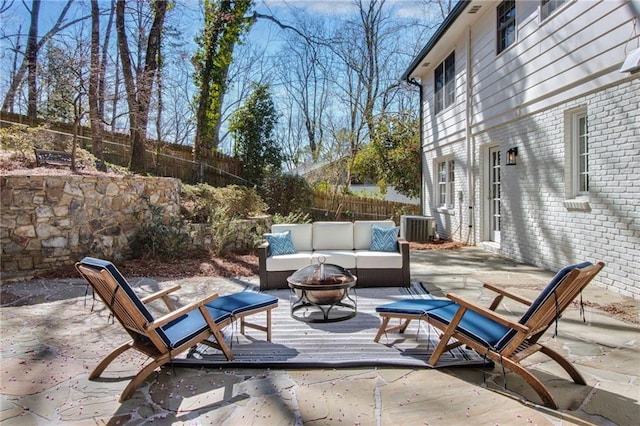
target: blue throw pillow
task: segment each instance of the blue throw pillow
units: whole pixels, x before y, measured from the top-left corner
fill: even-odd
[[[394,252],[398,252],[398,244],[397,244],[399,228],[397,227],[381,227],[376,225],[372,225],[372,235],[370,249],[371,251]]]
[[[297,252],[293,243],[291,233],[288,229],[287,231],[280,233],[268,233],[264,235],[267,240],[269,244],[269,256],[280,255],[295,254]]]

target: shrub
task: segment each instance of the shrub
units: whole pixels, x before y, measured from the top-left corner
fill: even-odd
[[[303,177],[296,175],[284,174],[282,175],[275,175],[264,179],[263,185],[260,189],[260,193],[269,208],[268,212],[274,215],[279,214],[284,216],[293,213],[305,213],[310,211],[313,199],[313,192],[311,187]]]
[[[235,185],[224,187],[213,187],[207,184],[199,184],[197,185],[184,185],[183,189],[181,206],[183,217],[195,223],[214,223],[222,217],[230,219],[246,218],[266,213],[267,206],[255,190]]]
[[[189,236],[185,229],[184,219],[172,217],[165,220],[162,207],[152,205],[148,205],[149,209],[149,213],[148,217],[142,219],[141,228],[132,245],[133,253],[135,257],[147,256],[153,258],[174,258],[183,254],[189,243]],[[140,214],[138,211],[135,215],[140,219]]]
[[[296,213],[291,213],[285,216],[278,214],[273,215],[272,220],[273,224],[298,224],[309,223],[313,220],[308,213],[303,213],[300,212]]]

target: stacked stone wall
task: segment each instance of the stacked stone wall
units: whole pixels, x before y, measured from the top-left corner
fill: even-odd
[[[0,176],[2,205],[1,209],[0,238],[2,245],[1,269],[3,273],[50,270],[74,262],[87,255],[119,260],[130,255],[130,247],[143,219],[150,215],[149,205],[159,206],[166,215],[179,215],[179,180],[169,178],[80,176],[80,175],[42,176]]]
[[[157,207],[166,220],[180,216],[180,181],[172,178],[125,176],[54,175],[41,176],[2,175],[0,179],[1,200],[0,219],[0,237],[1,249],[0,270],[3,278],[27,275],[38,272],[50,271],[74,263],[86,255],[117,261],[128,258],[132,255],[131,247],[144,221],[152,217],[151,207]],[[270,227],[270,216],[253,220],[235,222],[231,232],[225,235],[225,249],[232,251],[250,251],[254,246],[256,239]],[[216,249],[216,236],[210,224],[188,224],[186,231],[190,236],[190,249]]]

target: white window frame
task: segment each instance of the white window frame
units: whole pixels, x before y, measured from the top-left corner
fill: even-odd
[[[435,196],[434,201],[435,206],[438,211],[452,211],[455,207],[455,160],[453,156],[438,158],[434,162],[434,181],[435,185],[434,192]]]
[[[449,55],[438,65],[434,71],[434,110],[435,114],[445,110],[455,103],[455,94],[456,90],[455,83],[455,51]],[[440,74],[442,77],[442,86],[438,89],[438,83]]]
[[[589,183],[590,179],[589,142],[589,135],[588,112],[586,106],[582,106],[565,112],[565,193],[566,199],[564,204],[567,209],[589,211]],[[582,163],[587,167],[580,167]]]
[[[550,17],[555,14],[555,12],[567,3],[568,3],[568,0],[541,0],[539,8],[539,12],[540,22],[544,21]]]
[[[517,33],[516,10],[517,6],[516,1],[510,0],[504,0],[497,6],[496,11],[496,51],[498,55],[500,54],[516,43]],[[502,24],[500,22],[500,9],[505,3],[513,1],[513,18]],[[513,31],[513,40],[509,43],[503,45],[502,40],[503,30],[507,29],[512,27]]]

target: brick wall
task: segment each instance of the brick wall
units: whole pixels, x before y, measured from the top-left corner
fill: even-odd
[[[555,270],[568,263],[583,260],[604,261],[607,265],[597,280],[599,284],[627,296],[640,297],[640,276],[637,271],[635,260],[640,258],[640,143],[640,106],[637,82],[630,81],[624,84],[584,96],[494,130],[490,139],[499,141],[506,146],[519,146],[518,165],[514,167],[503,167],[502,182],[504,208],[500,252],[509,257]],[[589,127],[590,173],[589,208],[585,210],[568,209],[564,204],[567,199],[565,169],[565,112],[577,107],[586,107]]]

